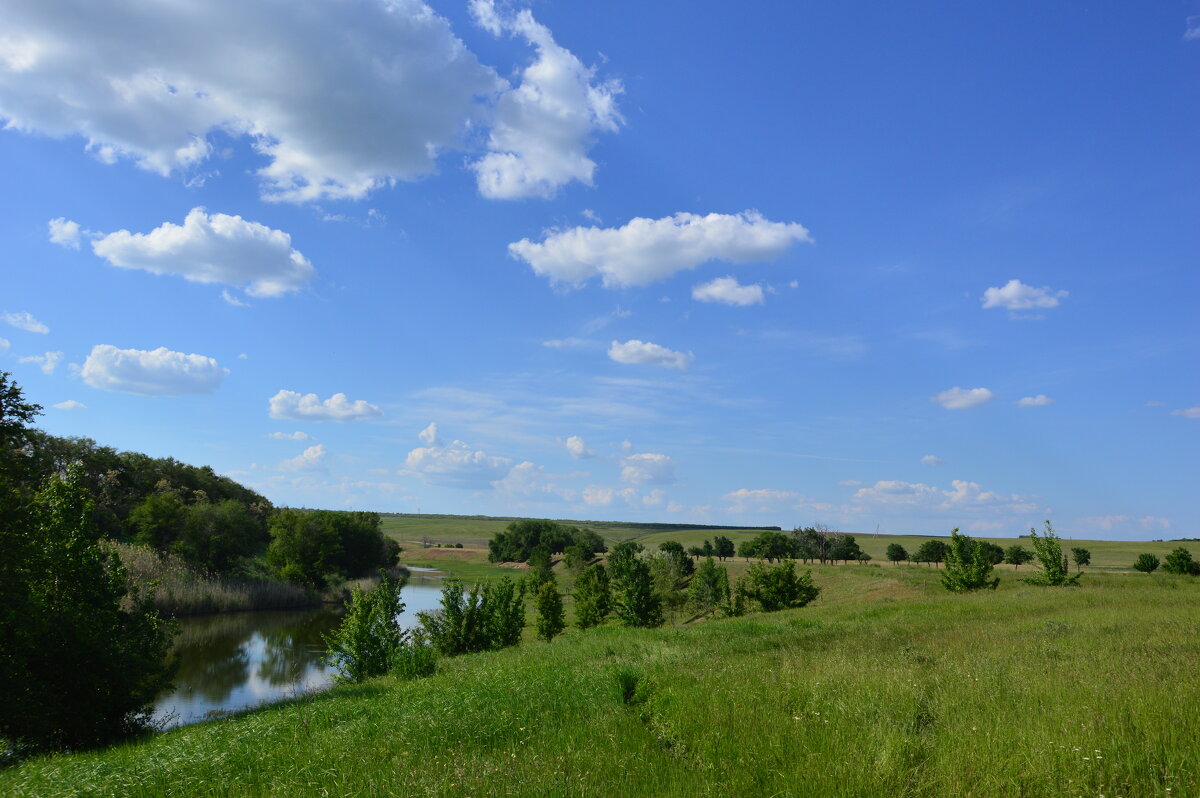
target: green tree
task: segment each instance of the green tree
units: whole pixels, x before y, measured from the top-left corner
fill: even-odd
[[[609,579],[604,566],[597,563],[586,567],[580,574],[575,583],[573,595],[575,608],[576,624],[581,629],[599,625],[608,614],[611,606]]]
[[[564,562],[568,570],[574,574],[579,574],[590,562],[593,555],[586,546],[578,544],[574,544],[565,548],[564,557]]]
[[[440,611],[418,613],[418,618],[425,634],[441,655],[450,656],[509,647],[518,644],[525,624],[524,599],[524,588],[507,577],[485,586],[475,584],[468,590],[459,580],[448,580],[444,583]]]
[[[127,525],[135,541],[139,542],[161,551],[168,551],[180,534],[184,526],[188,508],[175,490],[160,490],[149,495],[131,511],[127,519]]]
[[[527,560],[529,568],[527,572],[531,587],[535,591],[548,581],[553,578],[551,554],[547,546],[539,544],[530,551]]]
[[[653,580],[649,565],[641,559],[632,559],[627,565],[623,565],[620,577],[614,579],[616,612],[621,621],[627,626],[652,628],[661,625],[663,621],[661,597],[654,591]],[[614,566],[614,578],[617,573]]]
[[[1004,563],[1014,565],[1014,571],[1021,565],[1031,561],[1033,558],[1033,553],[1018,544],[1014,544],[1005,549]]]
[[[943,541],[937,540],[929,540],[920,545],[912,558],[914,562],[921,562],[939,564],[944,561],[948,547]]]
[[[637,559],[639,554],[643,551],[643,547],[635,541],[622,541],[614,546],[607,556],[609,575],[612,581],[617,582],[621,581]]]
[[[794,562],[788,561],[773,565],[757,563],[750,566],[745,594],[749,598],[755,600],[765,612],[805,606],[817,597],[821,589],[812,583],[810,570],[797,576]]]
[[[829,553],[829,558],[833,560],[840,560],[844,562],[855,561],[859,561],[863,559],[863,552],[852,535],[842,534],[838,534],[835,539]]]
[[[555,582],[552,578],[543,584],[536,595],[535,604],[537,615],[536,626],[538,637],[548,642],[563,631],[565,626],[563,606],[562,600]]]
[[[996,590],[1000,579],[992,577],[993,565],[989,551],[980,542],[960,534],[956,527],[951,533],[951,541],[945,557],[945,569],[941,578],[944,587],[953,592],[966,592],[984,589]]]
[[[689,592],[689,598],[697,613],[701,615],[709,614],[728,603],[730,591],[727,569],[716,564],[711,556],[708,556],[696,571],[691,580]]]
[[[1088,549],[1080,547],[1073,547],[1071,550],[1073,560],[1077,567],[1077,570],[1081,570],[1082,567],[1090,564],[1091,555]]]
[[[905,548],[900,543],[892,543],[887,546],[886,553],[887,559],[892,562],[897,564],[902,561],[907,561],[909,556]]]
[[[395,566],[399,551],[398,544],[382,536],[379,517],[376,513],[284,510],[274,513],[268,525],[271,541],[267,549],[268,564],[278,576],[294,583],[320,589],[343,578],[362,576],[377,568],[387,568]]]
[[[1159,558],[1153,554],[1149,553],[1143,553],[1138,556],[1133,565],[1134,569],[1149,574],[1156,570],[1160,564]]]
[[[1034,548],[1034,554],[1042,567],[1041,571],[1023,580],[1031,584],[1054,586],[1077,586],[1081,574],[1070,575],[1067,557],[1062,551],[1060,541],[1054,533],[1051,523],[1047,519],[1044,534],[1040,537],[1034,529],[1030,530],[1031,541]]]
[[[1005,558],[1005,550],[1000,545],[986,541],[977,541],[976,544],[983,550],[983,555],[993,566],[1003,563]]]
[[[660,552],[670,557],[674,560],[681,575],[685,577],[689,576],[695,571],[695,564],[687,554],[681,544],[675,541],[666,541],[659,544],[659,548]]]
[[[324,638],[328,653],[327,660],[339,670],[336,680],[342,682],[358,682],[385,674],[390,670],[399,650],[405,644],[407,635],[400,625],[398,618],[405,606],[401,600],[402,581],[381,573],[379,582],[372,590],[365,592],[358,586],[353,587],[346,612],[338,629]]]
[[[1162,568],[1168,573],[1180,575],[1200,575],[1200,562],[1195,561],[1187,548],[1178,547],[1165,557]]]
[[[721,535],[716,535],[713,540],[714,554],[722,561],[730,557],[734,557],[735,549],[733,541],[728,537]]]

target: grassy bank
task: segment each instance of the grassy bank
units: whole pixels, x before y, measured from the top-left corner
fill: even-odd
[[[0,793],[16,795],[120,795],[331,794],[512,795],[1183,796],[1200,794],[1200,681],[1200,582],[1183,578],[1099,573],[1075,590],[1026,586],[1007,573],[997,593],[958,596],[944,593],[923,566],[818,568],[813,575],[827,590],[816,604],[804,609],[648,631],[603,627],[513,649],[444,661],[437,677],[406,684],[387,678],[221,721],[189,727],[107,751],[39,758],[0,773]]]

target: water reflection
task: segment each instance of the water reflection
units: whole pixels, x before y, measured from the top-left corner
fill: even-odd
[[[289,698],[301,692],[323,689],[332,682],[334,671],[322,662],[325,652],[322,636],[337,627],[342,611],[339,607],[299,611],[272,611],[219,614],[181,619],[181,632],[174,647],[179,657],[179,668],[173,690],[160,696],[155,705],[155,719],[169,726],[196,722],[213,715]],[[415,625],[417,612],[437,608],[440,597],[439,580],[417,577],[402,589],[406,609],[399,619],[406,628]]]

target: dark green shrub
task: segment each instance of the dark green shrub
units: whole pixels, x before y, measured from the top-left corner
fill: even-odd
[[[518,587],[509,577],[485,586],[473,585],[468,592],[460,581],[448,579],[443,587],[440,611],[419,613],[418,617],[425,634],[440,654],[450,656],[502,648],[518,644],[525,624],[524,587]]]
[[[692,578],[689,591],[689,599],[698,614],[707,614],[728,603],[730,590],[727,569],[716,564],[710,555],[699,567]]]
[[[372,590],[365,592],[357,585],[353,589],[347,607],[347,612],[337,630],[324,638],[328,653],[327,660],[341,671],[334,679],[341,682],[358,682],[385,674],[392,668],[397,653],[409,637],[400,626],[397,616],[405,610],[401,597],[402,582],[381,573],[379,582]]]
[[[763,611],[768,612],[805,606],[817,597],[821,589],[812,583],[810,570],[797,576],[794,562],[788,561],[773,565],[757,564],[751,565],[748,575],[748,583],[745,589],[745,596],[757,602]]]
[[[1163,570],[1168,573],[1180,575],[1200,575],[1200,562],[1195,561],[1187,548],[1179,547],[1167,555],[1163,563]]]
[[[1149,553],[1141,553],[1138,557],[1133,565],[1134,569],[1148,574],[1156,570],[1160,566],[1160,561],[1158,557]]]
[[[535,598],[535,606],[537,614],[536,627],[538,637],[548,642],[563,631],[565,624],[562,600],[555,582],[552,578],[542,585]]]
[[[990,553],[980,542],[959,534],[957,528],[951,531],[951,541],[945,557],[945,569],[941,578],[944,587],[953,592],[966,592],[984,589],[996,590],[1000,578],[992,577],[993,565]]]
[[[634,558],[627,563],[623,563],[620,572],[620,577],[616,579],[617,569],[613,565],[616,612],[621,621],[627,626],[652,628],[661,625],[663,621],[662,608],[662,598],[653,590],[653,580],[649,565],[642,560]]]
[[[1077,567],[1077,570],[1081,570],[1082,567],[1090,564],[1091,555],[1089,549],[1078,547],[1073,547],[1071,550],[1073,559]]]
[[[603,565],[595,564],[583,569],[576,581],[573,594],[576,620],[576,625],[580,628],[588,628],[600,624],[608,614],[611,607],[611,599],[608,575]]]
[[[893,563],[897,563],[908,560],[909,555],[905,548],[900,544],[896,543],[892,543],[887,546],[886,553],[887,559]]]

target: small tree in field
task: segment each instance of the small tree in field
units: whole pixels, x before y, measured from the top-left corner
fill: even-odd
[[[888,560],[896,564],[902,561],[907,561],[909,556],[905,548],[900,543],[892,543],[887,546],[886,552],[886,556]]]
[[[728,602],[730,590],[727,571],[724,567],[716,565],[712,557],[707,557],[697,570],[691,581],[689,593],[690,601],[699,614],[708,614]]]
[[[358,682],[387,673],[398,650],[405,643],[407,635],[400,625],[397,616],[405,610],[401,597],[402,582],[382,574],[379,583],[368,593],[357,586],[353,588],[346,612],[338,629],[324,639],[328,652],[328,660],[341,671],[336,680],[342,682]]]
[[[802,607],[814,600],[821,590],[811,582],[811,570],[797,576],[794,562],[786,561],[773,565],[757,564],[751,565],[748,576],[748,585],[744,591],[746,596],[757,601],[764,612],[769,612],[791,608]]]
[[[1026,563],[1032,560],[1033,554],[1022,546],[1017,543],[1005,549],[1004,563],[1014,565],[1014,571],[1021,565]]]
[[[573,596],[575,604],[576,625],[582,629],[595,626],[602,622],[608,614],[611,607],[611,599],[608,575],[602,565],[596,564],[584,568],[575,584]]]
[[[914,562],[921,562],[939,564],[944,561],[947,549],[947,545],[943,542],[938,540],[930,540],[921,544],[913,556]]]
[[[1200,575],[1200,562],[1195,561],[1187,548],[1179,547],[1166,556],[1163,566],[1165,572],[1180,575]]]
[[[1051,523],[1047,519],[1044,533],[1040,538],[1034,529],[1030,530],[1031,541],[1034,547],[1036,557],[1042,567],[1042,571],[1024,580],[1031,584],[1054,586],[1077,586],[1081,574],[1070,575],[1067,557],[1062,551],[1060,542],[1053,530]]]
[[[653,579],[650,568],[644,560],[634,558],[626,565],[620,578],[615,580],[616,608],[617,615],[626,626],[652,628],[660,626],[663,622],[662,599],[654,590]]]
[[[993,563],[989,552],[980,542],[959,534],[957,528],[951,531],[951,541],[945,557],[945,570],[942,576],[943,587],[954,592],[966,592],[983,589],[997,589],[999,578],[992,578]]]
[[[1089,565],[1091,556],[1089,549],[1078,547],[1073,547],[1071,550],[1073,560],[1077,567],[1077,570],[1081,570],[1083,566]]]
[[[562,600],[554,580],[550,579],[544,583],[538,591],[535,602],[537,613],[536,626],[538,637],[548,642],[563,631],[565,625]]]
[[[1134,569],[1148,574],[1153,572],[1159,567],[1160,561],[1158,557],[1149,553],[1144,553],[1139,555],[1134,564]]]

